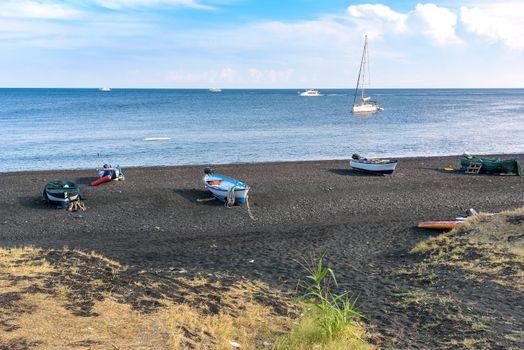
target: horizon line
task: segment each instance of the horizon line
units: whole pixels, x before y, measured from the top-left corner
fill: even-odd
[[[448,90],[479,89],[489,89],[493,90],[498,89],[524,89],[524,85],[523,87],[378,87],[368,88],[365,90],[376,90],[380,89],[395,90],[406,90],[410,89],[427,90],[447,89]],[[212,87],[110,87],[111,90],[208,90]],[[219,89],[224,90],[302,90],[312,88],[302,87],[231,87],[229,88],[225,87]],[[79,89],[99,90],[102,87],[0,87],[0,89]],[[355,90],[355,87],[320,87],[315,90]]]

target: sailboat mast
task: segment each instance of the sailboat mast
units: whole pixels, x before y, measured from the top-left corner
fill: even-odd
[[[361,78],[362,78],[362,97],[363,99],[364,87],[364,83],[365,71],[363,75],[363,69],[365,69],[365,60],[367,48],[367,35],[365,35],[365,43],[362,55],[361,61],[357,83],[354,96],[354,100],[353,103],[357,102],[356,101],[356,96],[357,96]]]
[[[363,56],[363,74],[362,81],[361,96],[362,102],[364,99],[364,94],[366,73],[367,64],[369,59],[368,53],[368,50],[367,35],[365,35],[365,42]]]

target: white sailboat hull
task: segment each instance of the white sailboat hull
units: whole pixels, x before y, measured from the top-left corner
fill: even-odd
[[[359,104],[353,104],[352,108],[352,112],[355,113],[369,113],[376,112],[379,110],[379,106],[377,104],[365,103],[361,103]]]

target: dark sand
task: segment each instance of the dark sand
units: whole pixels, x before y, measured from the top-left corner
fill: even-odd
[[[407,253],[420,240],[428,237],[428,233],[414,227],[418,221],[452,219],[463,214],[465,209],[474,208],[478,211],[496,212],[524,206],[524,177],[473,175],[438,170],[448,166],[459,167],[458,157],[402,158],[393,176],[371,176],[348,170],[347,161],[324,161],[230,165],[215,166],[216,172],[244,181],[252,187],[250,199],[252,211],[257,220],[252,222],[245,208],[227,209],[217,201],[198,203],[196,199],[209,197],[202,184],[202,166],[140,168],[125,169],[127,181],[108,183],[94,188],[87,185],[97,176],[94,170],[5,173],[0,175],[0,246],[68,247],[97,252],[125,264],[162,273],[183,269],[193,273],[222,273],[265,281],[278,288],[292,289],[305,272],[301,266],[305,259],[316,258],[326,252],[343,288],[358,293],[360,309],[364,312],[369,329],[379,334],[377,340],[382,347],[439,348],[439,336],[413,328],[404,310],[395,307],[391,294],[402,290],[407,282],[394,272],[414,258]],[[40,198],[45,182],[56,179],[69,179],[81,184],[88,211],[73,213],[47,207]],[[478,294],[472,293],[471,305],[496,307],[497,299],[477,300]],[[522,312],[522,305],[513,305],[500,301],[506,308],[500,312],[513,313]],[[524,164],[524,155],[516,156]]]

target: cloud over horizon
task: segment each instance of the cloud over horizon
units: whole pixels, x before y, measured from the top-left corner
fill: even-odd
[[[386,86],[396,84],[400,86],[421,84],[416,76],[437,69],[433,81],[441,81],[446,74],[446,61],[453,67],[462,67],[467,71],[457,72],[467,84],[479,84],[483,80],[472,78],[492,71],[498,60],[511,60],[513,68],[523,72],[522,56],[524,52],[524,5],[512,0],[494,3],[470,2],[466,5],[451,7],[448,2],[413,3],[402,10],[380,3],[357,3],[349,0],[346,8],[291,18],[244,13],[231,17],[237,7],[249,5],[250,0],[241,2],[230,0],[89,0],[80,2],[73,0],[0,0],[0,46],[8,50],[0,62],[15,68],[0,79],[0,85],[13,85],[18,81],[29,84],[30,75],[21,68],[16,68],[19,61],[28,61],[27,52],[39,52],[47,61],[34,61],[37,68],[55,60],[55,77],[76,74],[70,66],[92,72],[101,64],[109,78],[88,79],[84,84],[95,84],[105,80],[114,85],[132,85],[135,77],[137,86],[205,86],[211,84],[227,87],[321,85],[346,86],[352,82],[365,33],[371,38],[372,69],[378,69],[375,81]],[[510,77],[509,70],[498,75],[496,84],[501,85]],[[39,84],[44,84],[46,75],[43,71],[33,76],[42,77]],[[479,61],[483,62],[468,66],[467,60]],[[176,15],[182,8],[184,15]]]
[[[510,2],[512,3],[501,3],[494,5],[486,5],[478,7],[461,7],[460,12],[461,22],[466,26],[467,30],[482,38],[486,38],[493,42],[502,42],[507,48],[519,50],[524,49],[524,3]]]

